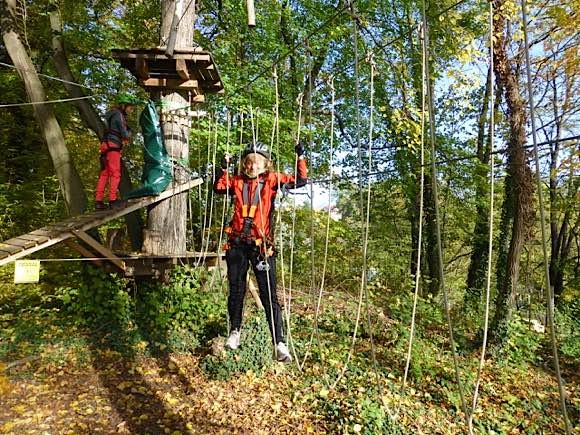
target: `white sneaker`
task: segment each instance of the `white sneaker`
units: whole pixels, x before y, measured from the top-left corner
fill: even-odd
[[[240,334],[239,330],[233,330],[230,335],[226,342],[225,346],[229,348],[230,349],[234,350],[238,348],[240,343]]]
[[[276,347],[276,355],[277,361],[284,362],[290,362],[292,361],[292,357],[285,343],[283,342],[279,342]]]

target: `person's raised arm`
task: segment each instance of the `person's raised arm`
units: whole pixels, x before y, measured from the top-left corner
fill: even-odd
[[[232,157],[229,153],[225,153],[221,160],[221,167],[215,171],[214,176],[213,188],[214,192],[220,194],[224,194],[231,190],[232,184],[231,186],[232,177],[229,173],[229,167]]]
[[[295,150],[297,158],[296,174],[292,175],[283,174],[279,174],[279,184],[289,189],[298,188],[305,186],[308,180],[307,175],[308,172],[305,155],[305,149],[303,144],[304,143],[300,142],[295,145]]]

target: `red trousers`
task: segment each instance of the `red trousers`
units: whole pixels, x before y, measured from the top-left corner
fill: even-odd
[[[117,200],[117,192],[121,177],[121,150],[110,150],[100,154],[101,171],[97,183],[95,197],[96,201],[103,201],[107,182],[109,182],[109,202]]]

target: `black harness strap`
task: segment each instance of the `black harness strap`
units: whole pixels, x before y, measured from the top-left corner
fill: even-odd
[[[250,205],[249,192],[249,182],[245,181],[242,190],[242,198],[243,202],[242,207],[242,216],[244,219],[242,234],[245,237],[249,237],[252,228],[257,207],[260,201],[261,192],[263,188],[265,181],[261,179],[256,187],[252,201]]]

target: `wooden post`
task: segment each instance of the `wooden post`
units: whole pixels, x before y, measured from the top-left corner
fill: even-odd
[[[251,27],[255,27],[256,24],[255,19],[255,13],[254,0],[247,0],[247,6],[248,22],[248,26]]]
[[[156,204],[148,210],[147,230],[144,234],[144,246],[153,251],[151,255],[167,255],[184,256],[186,252],[186,240],[187,192]],[[162,0],[162,18],[160,46],[169,41],[176,49],[183,48],[193,48],[193,24],[195,16],[195,6],[183,7],[183,0]],[[162,117],[161,120],[164,137],[164,142],[168,155],[175,161],[189,161],[188,137],[191,123],[189,119],[180,119],[176,116]],[[187,107],[190,102],[187,90],[168,90],[162,99],[169,109]],[[173,171],[173,185],[180,184],[188,180],[191,176],[186,169],[180,165],[175,165]],[[179,15],[178,19],[174,20],[175,15]],[[175,43],[169,40],[174,37]]]

